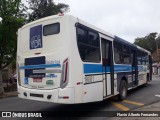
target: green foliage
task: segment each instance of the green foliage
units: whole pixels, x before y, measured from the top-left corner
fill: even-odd
[[[144,37],[140,38],[136,38],[134,44],[135,44],[151,52],[151,53],[155,52],[159,45],[160,48],[160,37],[157,37],[158,33],[154,32],[156,33],[151,33]]]
[[[156,44],[157,42],[158,49],[160,49],[160,34],[158,34],[156,40]]]
[[[12,67],[11,65],[12,68],[12,71],[15,72],[16,70],[16,59],[13,59],[12,64],[11,62]]]
[[[54,0],[29,0],[28,2],[30,6],[31,14],[30,12],[29,17],[27,13],[26,12],[27,8],[23,3],[22,5],[21,0],[0,0],[0,18],[2,18],[2,21],[0,21],[0,70],[1,70],[5,67],[12,62],[13,63],[14,63],[16,56],[17,41],[17,37],[16,33],[19,27],[20,28],[26,21],[27,15],[28,17],[28,21],[31,21],[48,16],[56,14],[60,12],[66,12],[69,8],[69,6],[62,3],[61,3],[57,5],[52,1]]]
[[[16,55],[17,35],[16,33],[19,27],[21,27],[25,22],[25,18],[26,16],[24,12],[26,9],[22,3],[21,4],[21,0],[0,0],[0,16],[2,19],[2,21],[0,23],[0,70],[1,70],[8,65],[14,60]]]
[[[53,0],[29,0],[28,2],[30,6],[31,7],[29,7],[32,12],[29,14],[29,22],[32,21],[45,17],[52,15],[56,15],[55,14],[67,12],[69,10],[69,6],[65,4],[61,3],[60,3],[56,5]]]

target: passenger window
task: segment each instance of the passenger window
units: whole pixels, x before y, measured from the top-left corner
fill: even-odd
[[[120,64],[131,64],[131,60],[130,49],[127,45],[123,45],[122,43],[115,41],[114,42],[114,57],[115,63]]]
[[[82,61],[87,62],[100,62],[101,59],[100,54],[100,42],[98,32],[97,32],[86,27],[80,26],[78,26],[77,29],[77,41],[79,53],[82,60]]]
[[[86,30],[79,28],[77,28],[77,29],[78,42],[80,42],[89,44],[88,37],[88,32]]]
[[[138,65],[141,65],[142,63],[142,54],[140,50],[137,50],[137,59]]]
[[[88,35],[88,39],[90,44],[95,46],[99,46],[99,38],[98,34],[95,33],[90,31]]]

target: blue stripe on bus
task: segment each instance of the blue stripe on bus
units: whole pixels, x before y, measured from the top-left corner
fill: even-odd
[[[114,72],[123,72],[121,71],[127,72],[131,72],[132,70],[132,66],[130,65],[115,65],[114,68]]]
[[[138,66],[138,70],[140,71],[144,70],[144,67],[142,66]]]
[[[83,65],[84,69],[84,73],[86,74],[87,73],[102,73],[103,72],[102,65],[100,64],[85,64]]]
[[[30,69],[43,68],[48,68],[57,67],[61,67],[61,65],[59,64],[42,64],[38,65],[34,65],[22,66],[18,67],[21,69]]]
[[[104,71],[102,65],[103,64],[85,64],[83,65],[84,73],[84,74],[93,73],[103,73]],[[114,71],[115,73],[120,72],[132,72],[132,66],[130,65],[114,65]],[[138,69],[139,71],[144,70],[143,66],[138,66]],[[108,66],[107,65],[106,72],[110,72],[110,67]]]

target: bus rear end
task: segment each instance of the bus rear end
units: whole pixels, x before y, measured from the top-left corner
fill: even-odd
[[[74,103],[74,91],[72,87],[65,87],[68,85],[69,73],[69,42],[68,33],[67,29],[66,24],[68,17],[59,16],[53,16],[41,19],[28,24],[24,26],[18,30],[18,46],[17,51],[18,85],[18,95],[20,98],[36,100],[43,101],[59,103]]]

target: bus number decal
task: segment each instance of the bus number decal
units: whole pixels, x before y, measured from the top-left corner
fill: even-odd
[[[30,49],[33,49],[42,48],[42,25],[38,25],[40,26],[37,26],[30,28]]]
[[[94,76],[85,76],[85,83],[92,83],[94,78]]]
[[[46,64],[60,64],[60,60],[48,60],[50,61],[46,61]]]

